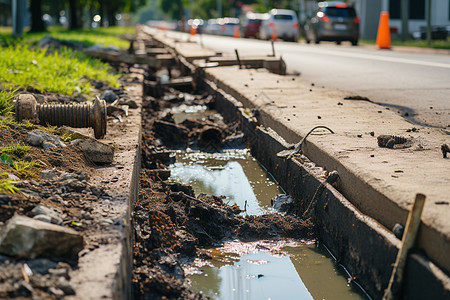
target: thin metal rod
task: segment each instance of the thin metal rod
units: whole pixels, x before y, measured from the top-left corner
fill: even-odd
[[[235,49],[235,52],[239,67],[239,69],[242,69],[242,66],[238,51],[239,50]]]

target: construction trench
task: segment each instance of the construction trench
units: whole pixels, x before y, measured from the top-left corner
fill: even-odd
[[[98,206],[104,206],[100,213],[111,224],[107,231],[88,233],[101,236],[100,240],[88,241],[77,267],[70,270],[70,282],[74,291],[52,298],[83,299],[262,299],[381,299],[388,285],[401,243],[401,232],[394,235],[391,224],[368,216],[381,213],[361,206],[359,198],[380,200],[379,191],[369,190],[350,171],[325,156],[325,151],[309,140],[315,137],[332,137],[333,128],[311,123],[307,134],[300,135],[278,121],[282,116],[270,93],[255,92],[254,99],[220,79],[233,77],[233,72],[246,72],[247,81],[241,87],[247,87],[260,76],[276,76],[277,92],[297,83],[299,77],[286,75],[285,63],[273,53],[266,57],[223,57],[192,42],[176,40],[148,27],[140,27],[127,53],[86,52],[127,70],[126,93],[138,104],[122,121],[108,122],[108,132],[103,142],[116,145],[114,164],[96,169],[91,180],[103,184],[108,197],[100,196]],[[446,265],[447,261],[427,249],[414,249],[408,256],[398,299],[450,299],[450,282]],[[398,223],[405,226],[407,212],[392,209],[399,214]],[[230,66],[228,73],[223,73],[219,66]],[[271,115],[261,107],[273,108]],[[447,253],[445,243],[438,251]],[[183,52],[195,53],[188,57]]]
[[[284,203],[284,216],[295,216],[299,221],[311,223],[303,224],[303,229],[308,229],[309,238],[314,238],[324,245],[339,266],[345,269],[348,279],[348,284],[356,288],[358,296],[364,298],[382,299],[388,284],[400,245],[400,240],[391,231],[353,206],[335,187],[340,186],[337,172],[329,172],[311,162],[307,157],[297,154],[287,158],[279,154],[293,146],[280,136],[281,133],[292,141],[293,133],[287,128],[281,128],[271,116],[264,115],[252,104],[240,96],[239,100],[229,94],[240,95],[216,78],[205,75],[205,71],[219,61],[226,61],[227,66],[234,58],[208,58],[207,62],[194,60],[204,58],[202,52],[190,60],[173,50],[180,41],[171,41],[163,43],[164,38],[152,36],[150,38],[157,47],[164,47],[176,57],[176,63],[184,75],[189,74],[193,75],[192,84],[197,92],[204,93],[214,100],[212,107],[221,114],[226,124],[232,124],[234,136],[237,122],[239,130],[245,135],[245,142],[251,153],[258,161],[275,179],[285,192],[293,198],[293,203]],[[446,299],[450,297],[448,276],[427,259],[420,250],[414,250],[408,257],[401,297],[408,299]],[[254,236],[238,231],[233,235],[225,236],[247,240],[257,240],[292,237],[292,233],[270,232],[272,228],[261,229]],[[273,73],[281,74],[285,72],[282,61],[275,62],[274,57],[269,57],[270,64],[259,63],[256,67],[265,67]],[[215,152],[227,147],[226,142],[222,141],[220,146],[214,146],[219,140],[211,140],[206,146],[207,150]],[[150,283],[147,290],[140,280],[133,279],[135,284],[140,284],[140,292],[138,298],[147,292],[153,295]],[[217,243],[218,236],[208,232],[207,237],[215,236],[214,243],[198,244],[211,247]],[[195,141],[202,141],[202,134],[193,135]],[[234,63],[241,65],[244,59],[236,57]],[[245,68],[255,68],[254,59]],[[296,77],[286,76],[286,81],[295,81]],[[350,294],[343,294],[342,299],[350,299]],[[216,138],[224,131],[220,131],[210,137]],[[320,128],[322,134],[331,134],[326,130]],[[257,217],[252,216],[252,223],[257,223]],[[279,299],[289,299],[284,295],[279,295]],[[178,85],[181,80],[174,80],[174,85]],[[279,221],[272,224],[282,227]],[[226,294],[221,298],[228,298],[232,296]],[[201,234],[194,237],[202,240]],[[208,228],[207,222],[201,230]],[[147,275],[142,275],[139,279],[143,280]],[[145,118],[144,122],[152,122]],[[174,140],[171,136],[167,141]],[[296,236],[304,239],[308,237]],[[240,209],[245,209],[241,204]],[[211,259],[211,254],[206,256]]]

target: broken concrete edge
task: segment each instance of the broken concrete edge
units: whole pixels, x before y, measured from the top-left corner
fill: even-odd
[[[237,58],[223,57],[222,54],[208,49],[198,44],[186,41],[185,43],[189,44],[191,48],[195,47],[197,51],[186,51],[183,46],[178,43],[173,43],[163,35],[157,34],[157,31],[147,26],[142,26],[138,28],[144,33],[150,36],[162,47],[168,48],[171,54],[178,57],[177,59],[181,64],[190,69],[192,74],[195,74],[195,69],[199,68],[208,67],[239,65]],[[240,60],[244,68],[248,66],[251,68],[264,68],[273,73],[281,75],[286,75],[286,65],[283,59],[271,56],[259,56],[257,57],[241,57]],[[196,54],[186,54],[190,52],[195,52]],[[207,64],[211,61],[216,64]]]
[[[276,179],[291,196],[301,200],[303,208],[307,207],[318,186],[325,184],[325,190],[316,204],[315,219],[319,230],[320,242],[324,243],[340,265],[344,266],[351,273],[350,281],[354,281],[361,285],[370,296],[377,299],[382,297],[389,280],[400,244],[399,240],[388,230],[374,219],[362,213],[338,191],[330,184],[325,183],[311,172],[301,163],[295,159],[291,159],[287,162],[282,158],[278,158],[276,154],[280,151],[285,149],[290,145],[276,131],[263,125],[257,126],[252,121],[245,113],[244,105],[235,98],[218,87],[212,82],[205,79],[204,84],[205,89],[216,96],[216,109],[224,115],[225,120],[230,121],[240,120],[249,140],[252,153],[258,160]],[[434,298],[441,298],[450,294],[450,278],[437,266],[423,254],[417,254],[409,257],[410,265],[404,285],[404,295],[421,295],[422,299],[428,295],[430,281],[434,288],[433,292]]]
[[[112,164],[101,166],[91,178],[91,183],[99,184],[105,179],[114,175],[119,177],[118,181],[110,181],[104,188],[115,193],[115,200],[110,203],[110,210],[114,217],[120,224],[113,225],[116,239],[108,240],[106,244],[100,244],[100,247],[88,252],[79,259],[78,268],[70,271],[71,283],[77,295],[65,297],[69,299],[132,299],[132,287],[131,283],[133,263],[133,237],[132,216],[133,206],[138,196],[139,176],[141,165],[141,116],[143,93],[142,83],[143,75],[137,74],[129,74],[130,78],[137,77],[139,82],[127,83],[126,93],[139,104],[137,109],[133,109],[123,123],[117,123],[111,126],[123,126],[123,130],[115,136],[111,136],[111,132],[105,136],[101,143],[114,145],[115,151]],[[88,135],[88,129],[78,129],[79,135]],[[126,138],[123,138],[123,132],[126,132]]]

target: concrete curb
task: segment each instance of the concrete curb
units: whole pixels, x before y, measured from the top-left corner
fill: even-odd
[[[126,92],[138,105],[138,109],[130,109],[128,117],[124,119],[123,123],[115,123],[109,122],[108,127],[115,127],[115,130],[110,130],[101,142],[111,144],[116,148],[113,164],[106,166],[98,167],[94,176],[90,179],[91,183],[111,192],[114,200],[107,204],[101,203],[94,204],[94,211],[103,210],[105,218],[116,221],[107,232],[98,234],[105,241],[97,248],[87,253],[79,259],[79,268],[71,272],[71,284],[76,292],[75,296],[66,297],[69,299],[131,299],[132,292],[131,279],[131,274],[133,266],[133,231],[131,221],[131,213],[138,194],[139,175],[141,164],[141,131],[142,83],[128,83]],[[142,81],[142,76],[138,74],[129,74],[130,78],[137,77]],[[76,130],[88,134],[87,129]]]

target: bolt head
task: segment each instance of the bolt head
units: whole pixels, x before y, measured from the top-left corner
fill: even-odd
[[[105,100],[102,100],[96,99],[90,112],[90,123],[94,130],[94,134],[96,139],[100,139],[104,137],[106,135],[107,121],[107,117],[106,104]]]

